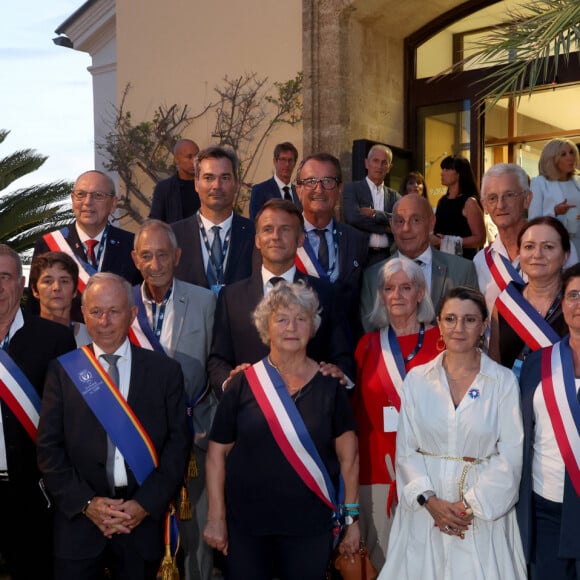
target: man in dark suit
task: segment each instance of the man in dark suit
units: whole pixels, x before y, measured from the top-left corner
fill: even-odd
[[[36,453],[35,440],[21,420],[22,416],[7,395],[17,393],[10,381],[9,369],[2,367],[0,371],[0,379],[5,387],[0,392],[0,409],[2,416],[0,432],[0,508],[4,524],[0,528],[0,550],[6,562],[9,573],[14,580],[52,577],[52,524],[49,503],[40,486],[40,474],[36,465]],[[0,245],[0,339],[7,354],[28,380],[40,398],[49,361],[58,356],[76,348],[74,338],[70,328],[60,324],[22,313],[19,306],[24,287],[21,262],[17,253],[5,245]],[[34,421],[34,432],[38,424]]]
[[[298,157],[298,152],[295,146],[289,142],[284,142],[277,145],[274,150],[274,166],[275,172],[273,177],[263,182],[257,184],[253,186],[251,193],[249,214],[251,220],[255,220],[258,213],[267,200],[274,198],[286,199],[293,202],[301,210],[301,203],[297,194],[296,188],[291,184],[292,174],[296,165]]]
[[[427,199],[416,194],[409,194],[402,197],[393,207],[392,229],[398,250],[392,257],[403,257],[415,261],[422,268],[436,313],[443,298],[450,289],[459,285],[465,285],[478,289],[477,276],[472,261],[433,249],[430,245],[430,236],[432,235],[435,219],[432,209]],[[366,331],[376,330],[368,321],[368,315],[372,310],[377,292],[377,282],[378,272],[388,260],[384,260],[367,268],[364,273],[361,295],[361,316],[363,325]]]
[[[302,203],[305,228],[305,239],[302,247],[298,249],[297,267],[308,274],[319,276],[335,285],[337,296],[342,308],[347,311],[351,330],[355,343],[362,334],[359,312],[360,292],[363,269],[367,263],[368,235],[348,225],[337,222],[334,218],[335,207],[342,189],[342,174],[339,159],[327,153],[318,153],[305,158],[300,164],[297,173],[298,194]],[[314,266],[314,271],[300,267],[306,262]]]
[[[367,176],[364,180],[347,184],[344,189],[343,200],[343,211],[346,222],[356,228],[370,234],[368,252],[369,256],[368,265],[387,258],[390,254],[390,247],[393,241],[389,223],[389,217],[395,202],[401,197],[398,193],[384,185],[384,181],[392,166],[392,151],[388,147],[377,144],[370,149],[365,162]]]
[[[114,213],[118,200],[113,182],[110,177],[100,171],[92,170],[80,175],[76,181],[71,196],[75,222],[53,234],[61,234],[62,247],[57,247],[58,240],[50,234],[39,239],[35,245],[33,257],[51,251],[63,251],[73,256],[79,263],[80,268],[88,264],[90,276],[95,271],[113,272],[128,280],[132,284],[140,283],[141,278],[131,258],[131,252],[133,248],[133,234],[109,224],[109,216]],[[72,305],[71,316],[74,321],[83,322],[80,306],[81,293],[79,292]],[[29,290],[28,307],[36,315],[39,311],[38,301]]]
[[[89,352],[95,363],[79,349],[52,363],[47,374],[38,437],[38,462],[48,489],[55,502],[55,576],[61,580],[100,579],[106,566],[114,579],[133,580],[155,579],[164,550],[163,533],[166,510],[184,475],[191,441],[186,421],[182,370],[178,363],[165,355],[131,346],[126,335],[136,313],[130,285],[120,277],[109,273],[98,273],[90,279],[83,297],[83,310],[88,331],[94,341]],[[106,432],[102,422],[116,412],[123,417],[127,416],[115,401],[100,399],[103,410],[93,411],[94,400],[110,390],[99,380],[100,372],[106,372],[112,383],[116,398],[124,399],[136,417],[130,424],[138,422],[148,437],[157,458],[156,466],[150,453],[136,461],[132,456],[138,440],[137,429],[128,431],[136,437],[128,442],[128,434],[113,431],[118,420]],[[76,371],[70,364],[72,356],[78,361]]]
[[[180,518],[179,526],[185,558],[185,580],[211,580],[213,566],[213,550],[202,540],[202,533],[207,517],[207,497],[205,485],[205,463],[209,433],[217,405],[217,401],[207,382],[206,363],[210,348],[216,299],[210,290],[181,281],[174,277],[175,266],[179,263],[181,253],[170,225],[158,220],[146,220],[136,234],[133,258],[144,279],[143,284],[139,287],[140,305],[146,314],[147,322],[152,330],[159,333],[159,342],[166,354],[180,363],[184,375],[187,404],[190,413],[194,438],[193,447],[198,473],[187,478],[187,490],[193,510],[191,519]]]
[[[195,214],[200,206],[199,196],[195,188],[194,158],[199,153],[199,147],[193,140],[183,139],[177,142],[173,151],[175,164],[177,171],[174,175],[157,183],[154,189],[149,217],[169,223],[181,220]]]
[[[252,267],[253,244],[255,232],[251,221],[236,214],[233,210],[233,205],[238,186],[238,161],[233,153],[220,147],[209,147],[198,154],[195,159],[195,185],[200,197],[201,206],[199,211],[193,216],[172,224],[178,244],[182,251],[181,258],[175,272],[176,277],[189,283],[211,289],[217,293],[223,286],[251,275]]]
[[[342,378],[343,374],[354,377],[353,344],[349,339],[344,319],[337,316],[335,294],[330,283],[298,272],[294,264],[297,248],[302,245],[304,238],[304,224],[302,215],[296,206],[287,200],[271,199],[264,205],[256,220],[256,246],[262,255],[262,267],[248,278],[224,288],[218,299],[208,369],[210,383],[219,398],[233,375],[258,361],[268,354],[268,348],[261,340],[252,320],[252,312],[265,294],[281,279],[291,282],[302,280],[317,291],[322,310],[322,324],[308,346],[308,355],[321,364],[322,371]]]

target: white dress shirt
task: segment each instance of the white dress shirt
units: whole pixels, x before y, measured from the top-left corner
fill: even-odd
[[[117,359],[117,366],[119,373],[119,384],[117,386],[121,395],[127,401],[129,392],[130,382],[132,356],[130,343],[128,337],[119,348],[112,354],[119,355],[120,359]],[[124,458],[117,447],[115,453],[114,476],[114,481],[115,487],[122,487],[127,486],[128,482]],[[101,355],[106,354],[96,343],[93,343],[94,353],[107,373],[110,366]]]

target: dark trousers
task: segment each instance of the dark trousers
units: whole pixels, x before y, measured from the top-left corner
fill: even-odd
[[[132,545],[131,538],[127,535],[119,534],[113,536],[107,543],[106,549],[96,558],[77,560],[55,558],[55,580],[103,580],[105,567],[109,570],[112,580],[155,580],[160,566],[160,560],[149,561],[144,559],[136,551]]]
[[[322,534],[313,536],[252,536],[236,530],[234,526],[229,526],[228,532],[229,537],[226,580],[272,580],[274,573],[282,580],[324,580],[327,568],[332,552],[332,532],[328,531]]]
[[[33,482],[26,486],[15,483],[1,481],[0,486],[0,511],[2,523],[0,527],[0,552],[5,560],[12,580],[52,579],[52,519],[51,514],[38,486]]]
[[[531,574],[531,580],[580,580],[580,561],[575,559],[558,558],[561,524],[562,504],[550,501],[534,493],[533,498],[533,510],[534,532]]]

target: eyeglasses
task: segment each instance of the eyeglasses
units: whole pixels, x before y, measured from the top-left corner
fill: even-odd
[[[291,164],[295,164],[296,162],[296,160],[292,157],[278,157],[277,156],[276,161],[283,163]]]
[[[320,179],[314,178],[310,178],[302,180],[297,180],[297,184],[304,187],[306,189],[311,191],[315,190],[319,183],[324,190],[332,190],[337,187],[340,182],[339,178],[331,177],[325,177]]]
[[[453,314],[449,314],[444,316],[439,319],[442,324],[445,328],[450,330],[455,328],[460,320],[463,320],[464,325],[466,329],[470,330],[475,328],[482,323],[482,318],[474,315],[466,315],[462,317]]]
[[[564,297],[566,301],[576,304],[580,301],[580,291],[576,290],[572,290],[568,292],[567,292]]]
[[[94,308],[87,311],[89,316],[89,317],[95,320],[99,320],[105,315],[113,319],[117,319],[121,317],[125,312],[116,308],[112,308],[107,310],[98,308]]]
[[[74,199],[80,201],[85,200],[89,196],[96,201],[103,201],[116,195],[113,192],[109,193],[98,191],[73,190],[72,195]]]
[[[524,191],[518,191],[520,192],[512,191],[507,191],[501,195],[501,196],[495,193],[488,194],[483,198],[486,203],[491,206],[496,206],[501,197],[502,204],[509,203],[513,201],[526,192]]]

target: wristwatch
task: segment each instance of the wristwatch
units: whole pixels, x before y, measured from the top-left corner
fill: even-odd
[[[424,506],[429,500],[430,498],[436,496],[435,492],[431,490],[428,490],[417,496],[417,502],[418,502],[420,506]]]
[[[345,518],[345,525],[348,526],[349,526],[359,521],[359,515],[346,515]]]

